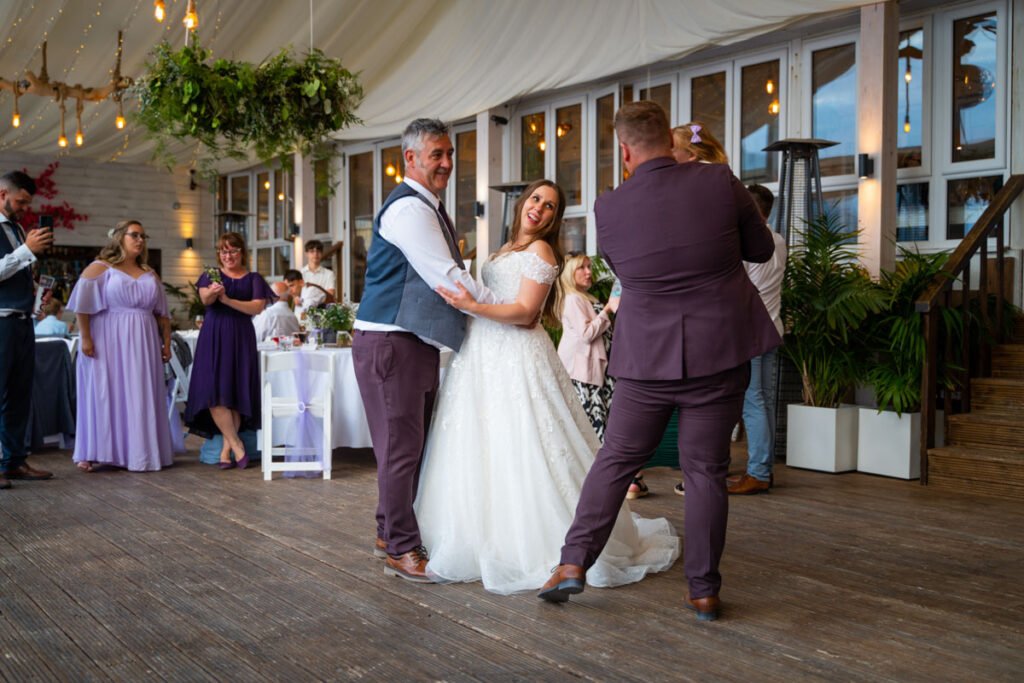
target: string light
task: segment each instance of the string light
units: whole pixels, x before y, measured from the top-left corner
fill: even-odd
[[[774,99],[769,105],[768,110],[771,115],[778,115],[780,111],[780,104],[778,99]]]
[[[278,201],[284,202],[285,198],[285,194],[283,192],[279,192],[277,196]]]
[[[121,130],[125,128],[126,121],[123,115],[123,107],[122,102],[120,94],[117,99],[117,115],[115,119],[115,125],[118,130]]]
[[[195,5],[195,0],[188,0],[187,10],[184,18],[183,23],[187,30],[191,31],[195,31],[198,26],[199,21]]]
[[[908,114],[905,118],[903,126],[903,129],[905,133],[910,133],[911,131],[911,123]]]
[[[81,147],[84,143],[84,137],[82,129],[81,116],[83,109],[83,104],[81,98],[76,98],[76,133],[75,140],[76,146]]]
[[[392,163],[388,163],[385,168],[385,172],[386,176],[391,177],[395,176],[397,172],[396,167]]]
[[[155,0],[154,5],[154,16],[157,22],[163,22],[165,18],[165,5],[164,0]]]
[[[16,78],[13,84],[14,106],[12,117],[12,126],[15,128],[20,127],[21,121],[18,104],[19,98],[19,83]]]
[[[904,75],[904,79],[906,83],[910,83],[912,80],[912,72],[909,65],[909,58],[907,68]]]
[[[538,146],[539,150],[543,152],[546,151],[546,141],[542,140],[540,140],[538,144]]]
[[[395,180],[396,184],[400,184],[403,180],[403,176],[399,173],[397,173],[395,177]]]
[[[264,189],[269,190],[271,185],[269,179],[263,182]]]
[[[60,106],[60,134],[58,140],[58,146],[65,149],[69,143],[65,134],[65,105],[63,95],[58,95]]]
[[[765,87],[767,94],[773,94],[775,88],[774,83],[772,79],[768,79]]]
[[[530,133],[534,134],[537,133],[538,128],[536,122],[532,121],[529,122],[529,127]]]

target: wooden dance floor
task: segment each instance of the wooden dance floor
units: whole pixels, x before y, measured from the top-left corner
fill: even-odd
[[[638,584],[615,589],[589,589],[567,606],[545,604],[530,593],[507,598],[485,593],[478,585],[415,585],[383,575],[382,562],[372,556],[375,471],[370,451],[337,451],[333,481],[302,479],[263,481],[259,469],[222,471],[198,463],[194,451],[160,474],[78,473],[65,452],[44,453],[29,462],[57,473],[51,482],[16,482],[0,498],[0,680],[299,681],[727,680],[748,681],[834,680],[851,681],[1019,680],[1024,667],[1024,507],[1018,503],[944,493],[903,482],[856,474],[828,475],[777,467],[777,487],[768,495],[733,499],[724,564],[723,619],[701,624],[680,604],[684,588],[682,564]],[[677,474],[663,467],[647,474],[653,495],[633,507],[646,516],[666,516],[682,529],[682,499],[671,492]]]

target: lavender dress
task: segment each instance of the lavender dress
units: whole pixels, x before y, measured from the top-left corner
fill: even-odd
[[[155,471],[172,464],[172,445],[167,405],[167,393],[161,355],[161,337],[155,316],[168,317],[167,302],[160,281],[152,271],[135,278],[110,266],[103,274],[91,279],[80,278],[74,287],[67,308],[75,312],[90,315],[90,328],[95,350],[94,359],[80,352],[77,357],[77,430],[73,461],[111,465],[134,471]]]
[[[209,407],[222,406],[238,411],[241,416],[241,430],[260,428],[260,406],[259,359],[252,317],[219,302],[206,307],[203,325],[198,338],[190,378],[189,395],[184,419],[192,433],[209,438],[219,432],[209,412]],[[220,276],[228,297],[241,301],[262,300],[271,302],[277,298],[259,273],[251,272],[237,279],[230,278],[221,271]],[[212,281],[205,272],[196,283],[196,288],[209,287]]]

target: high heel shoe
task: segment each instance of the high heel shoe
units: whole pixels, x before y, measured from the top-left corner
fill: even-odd
[[[235,463],[231,461],[225,462],[222,461],[218,463],[218,467],[222,470],[230,469],[235,467]]]
[[[242,458],[238,460],[236,465],[238,469],[242,469],[242,470],[246,469],[249,463],[249,457],[246,453]]]

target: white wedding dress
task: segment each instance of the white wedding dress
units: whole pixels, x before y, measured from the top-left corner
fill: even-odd
[[[560,550],[575,513],[582,485],[600,445],[552,343],[542,326],[527,329],[478,318],[471,320],[464,343],[448,369],[429,432],[415,508],[423,542],[430,555],[427,571],[445,581],[481,581],[487,590],[502,594],[542,587],[559,561]],[[647,520],[631,513],[624,502],[608,545],[586,577],[592,586],[611,586],[640,581],[647,573],[667,570],[679,556],[679,539],[666,519]],[[510,252],[483,265],[483,281],[504,303],[515,300],[523,276],[548,285],[556,278],[556,269],[531,252]]]

